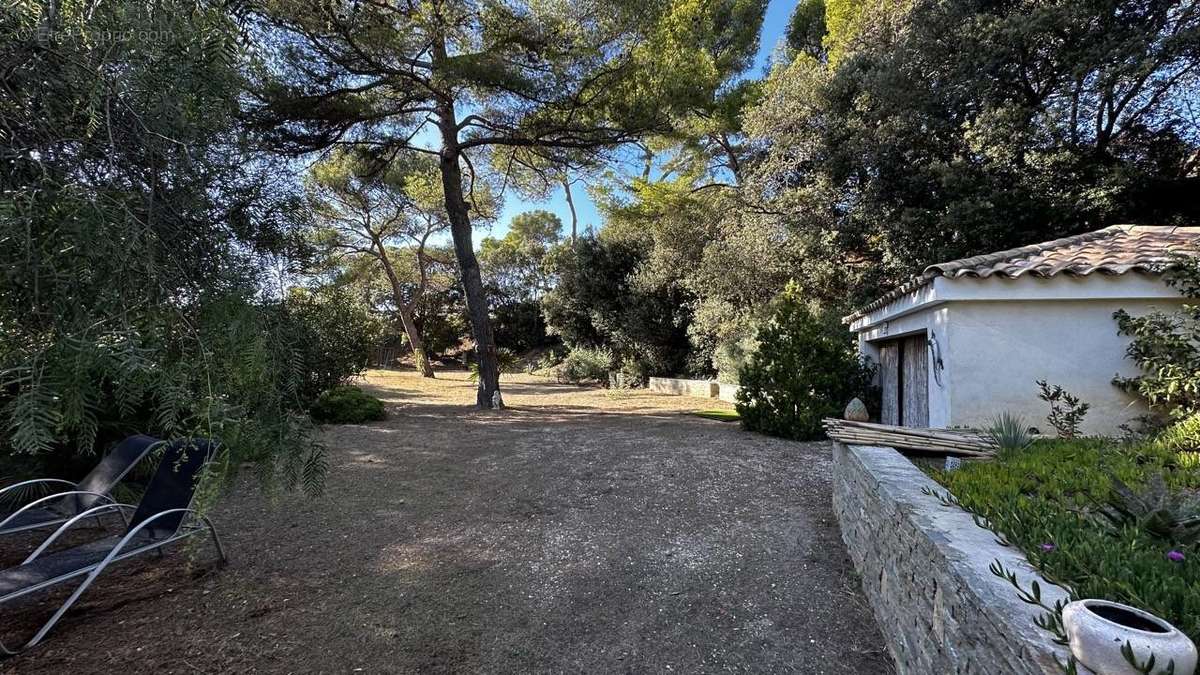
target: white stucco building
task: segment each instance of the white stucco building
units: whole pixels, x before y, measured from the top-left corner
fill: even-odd
[[[1137,375],[1136,368],[1124,356],[1129,339],[1118,335],[1113,313],[1122,308],[1134,315],[1177,309],[1184,299],[1162,280],[1174,254],[1200,250],[1200,227],[1116,226],[1090,233],[1039,244],[930,266],[922,275],[845,319],[858,337],[861,352],[879,365],[879,383],[883,391],[882,422],[910,426],[985,426],[1001,412],[1011,412],[1046,433],[1053,433],[1046,421],[1049,405],[1038,398],[1037,379],[1058,384],[1092,405],[1083,427],[1087,434],[1117,434],[1119,426],[1147,412],[1143,405],[1110,384],[1115,375]]]

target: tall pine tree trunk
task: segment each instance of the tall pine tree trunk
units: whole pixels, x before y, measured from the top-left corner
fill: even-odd
[[[446,206],[456,257],[459,267],[479,363],[477,403],[480,408],[492,408],[494,403],[502,404],[498,395],[500,390],[498,363],[486,296],[482,282],[479,265],[473,249],[471,224],[462,186],[463,177],[459,161],[460,152],[457,141],[457,131],[452,108],[447,108],[443,113],[440,125],[443,137],[443,146],[439,164]]]
[[[503,406],[500,394],[498,360],[489,314],[487,299],[482,282],[479,265],[473,249],[472,230],[467,202],[464,197],[458,122],[453,99],[446,95],[437,104],[437,124],[443,144],[439,156],[439,167],[444,193],[444,200],[466,300],[479,366],[477,405],[485,409]],[[443,26],[436,28],[431,47],[431,57],[435,73],[448,59]],[[443,21],[440,4],[435,4],[435,21]]]

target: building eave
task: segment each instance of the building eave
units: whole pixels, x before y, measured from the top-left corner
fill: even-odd
[[[1061,275],[1050,277],[1023,276],[1015,278],[937,277],[879,307],[861,314],[848,322],[851,331],[862,334],[878,325],[915,313],[956,302],[1030,302],[1053,301],[1122,301],[1166,299],[1177,300],[1181,297],[1177,290],[1167,285],[1160,274],[1145,272],[1133,272],[1119,275],[1095,275],[1083,276]]]

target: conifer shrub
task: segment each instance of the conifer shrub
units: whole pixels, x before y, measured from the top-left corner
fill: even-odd
[[[741,386],[737,398],[737,410],[746,429],[797,440],[809,440],[822,437],[821,420],[826,417],[836,417],[853,397],[874,400],[871,383],[875,368],[857,354],[849,331],[834,314],[820,311],[802,297],[796,285],[791,284],[775,301],[770,320],[759,330],[757,351],[740,373]]]

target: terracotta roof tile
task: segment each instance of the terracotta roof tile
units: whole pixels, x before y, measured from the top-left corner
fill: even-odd
[[[844,319],[848,323],[928,284],[935,277],[1017,278],[1026,275],[1047,278],[1059,275],[1084,276],[1095,273],[1118,275],[1133,271],[1145,273],[1160,273],[1170,266],[1173,255],[1188,252],[1200,252],[1200,227],[1144,226],[1118,225],[1096,231],[1033,245],[932,265],[926,268],[922,274]]]

